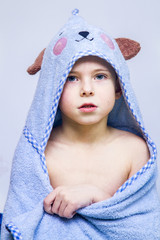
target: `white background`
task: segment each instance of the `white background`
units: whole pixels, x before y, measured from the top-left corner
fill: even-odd
[[[57,32],[66,22],[70,16],[72,9],[77,8],[80,10],[80,15],[85,18],[88,22],[104,29],[110,35],[114,37],[127,37],[136,40],[141,43],[141,52],[133,59],[128,61],[131,74],[131,81],[139,103],[146,127],[150,135],[155,142],[159,151],[160,121],[159,93],[160,91],[160,30],[159,26],[160,22],[160,1],[156,0],[111,0],[100,0],[96,1],[90,0],[69,0],[65,1],[55,0],[6,0],[4,1],[0,0],[0,115],[0,212],[2,212],[6,198],[9,184],[9,180],[12,157],[23,128],[25,121],[34,93],[38,78],[38,74],[34,76],[29,76],[26,72],[27,67],[31,65],[41,50],[46,47],[52,38]],[[160,196],[160,176],[157,181],[158,192]],[[160,159],[158,156],[158,165],[160,169]]]

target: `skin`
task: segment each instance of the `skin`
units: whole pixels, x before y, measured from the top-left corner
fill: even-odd
[[[54,129],[47,144],[45,153],[50,182],[54,190],[44,199],[44,208],[47,213],[52,214],[57,214],[61,217],[72,218],[78,209],[103,200],[110,198],[126,180],[138,171],[149,159],[149,152],[145,141],[134,134],[109,127],[107,124],[108,116],[114,106],[116,100],[122,95],[118,84],[116,81],[116,75],[112,67],[106,61],[95,56],[87,56],[78,60],[73,67],[68,77],[63,90],[59,104],[62,114],[62,125]],[[94,103],[97,107],[94,112],[81,112],[79,108],[83,103]]]

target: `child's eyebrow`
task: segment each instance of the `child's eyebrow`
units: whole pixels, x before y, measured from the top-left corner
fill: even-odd
[[[78,73],[78,71],[70,71],[69,74],[74,74]]]
[[[108,72],[110,73],[109,69],[105,68],[106,69],[96,69],[92,72],[103,72],[101,71],[105,72],[103,71]],[[80,72],[77,71],[70,71],[69,75],[70,74],[75,74]]]
[[[95,72],[102,72],[100,71],[110,72],[109,69],[105,68],[106,69],[97,69],[93,71]]]

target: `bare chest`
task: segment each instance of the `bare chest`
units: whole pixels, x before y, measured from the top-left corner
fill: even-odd
[[[125,164],[125,160],[121,158],[119,153],[108,149],[102,148],[95,151],[86,151],[82,149],[71,149],[67,149],[59,150],[52,149],[52,151],[47,151],[45,155],[46,155],[46,161],[51,184],[53,188],[55,188],[61,185],[69,185],[84,184],[84,183],[88,184],[92,184],[103,189],[108,193],[112,195],[116,192],[121,185],[125,182],[128,176],[128,170]]]

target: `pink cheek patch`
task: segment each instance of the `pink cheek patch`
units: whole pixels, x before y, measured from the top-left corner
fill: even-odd
[[[56,55],[60,55],[63,50],[66,46],[67,43],[67,39],[63,37],[64,38],[59,39],[55,45],[53,49],[53,53]]]
[[[114,48],[115,50],[115,47],[112,41],[107,35],[103,34],[101,34],[101,37],[104,41],[109,47],[110,48],[113,50]]]

